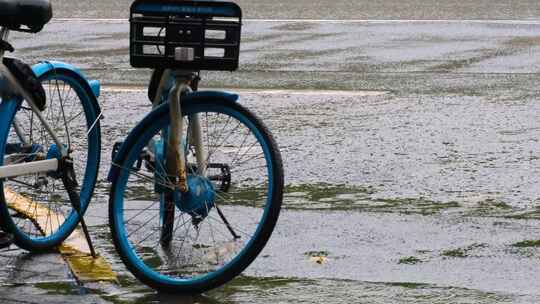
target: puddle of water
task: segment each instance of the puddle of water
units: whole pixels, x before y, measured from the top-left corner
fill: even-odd
[[[473,250],[480,248],[484,248],[488,246],[487,244],[479,244],[475,243],[466,247],[459,248],[446,250],[442,251],[440,255],[444,257],[453,258],[464,258],[469,256]]]
[[[540,240],[525,240],[523,241],[517,242],[513,244],[512,245],[512,246],[521,248],[536,247],[540,247]]]
[[[288,209],[301,210],[352,210],[364,212],[377,212],[392,213],[415,214],[438,214],[442,212],[460,207],[459,202],[436,202],[423,197],[415,198],[398,198],[380,197],[375,188],[370,186],[365,187],[345,185],[325,184],[305,184],[301,185],[290,185],[286,187],[285,192],[284,207]]]
[[[216,298],[220,303],[266,303],[270,297],[275,303],[406,303],[502,303],[514,301],[516,297],[509,295],[490,293],[485,293],[478,291],[465,289],[440,287],[424,284],[401,282],[394,282],[390,283],[380,282],[373,283],[342,280],[311,280],[288,278],[262,278],[242,277],[233,281],[225,287],[209,293],[209,296]],[[202,301],[202,303],[213,303]]]
[[[518,303],[522,300],[530,300],[530,298],[518,295],[481,292],[476,290],[460,288],[442,287],[433,285],[409,282],[365,282],[342,280],[319,279],[315,280],[295,278],[275,277],[257,277],[241,276],[222,287],[203,295],[195,296],[178,296],[162,294],[140,290],[128,293],[112,294],[100,294],[101,298],[114,303],[180,303],[184,304],[251,303],[268,303],[268,298],[277,303],[409,303],[443,303],[447,304],[456,303]],[[68,288],[66,292],[74,292]],[[51,289],[55,286],[46,286]]]
[[[473,217],[496,217],[520,220],[540,219],[540,208],[532,206],[518,207],[497,199],[483,196],[472,197],[448,201],[437,201],[422,197],[410,197],[390,196],[386,193],[381,193],[379,188],[371,186],[364,187],[363,186],[315,183],[317,184],[310,184],[286,185],[283,208],[293,210],[333,210],[384,213],[435,215],[442,213]],[[251,189],[244,192],[256,196],[258,189]]]
[[[40,282],[33,285],[39,289],[45,290],[47,294],[60,295],[82,295],[91,292],[96,293],[100,292],[96,290],[91,291],[86,288],[79,285],[73,282]]]

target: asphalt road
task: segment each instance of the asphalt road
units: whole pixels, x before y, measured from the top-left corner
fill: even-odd
[[[28,256],[17,250],[1,253],[0,260],[8,266],[1,273],[0,300],[23,303],[81,301],[93,302],[240,303],[321,303],[537,303],[540,299],[537,276],[539,251],[534,245],[540,229],[538,209],[540,171],[538,133],[540,126],[538,102],[540,77],[540,4],[535,1],[398,1],[256,1],[239,1],[245,13],[240,71],[232,73],[204,73],[202,87],[221,88],[241,92],[241,102],[260,114],[276,135],[284,156],[287,179],[287,192],[284,211],[270,244],[244,276],[202,297],[183,299],[156,294],[135,281],[124,268],[111,245],[106,216],[108,185],[104,179],[110,159],[104,159],[94,205],[89,211],[88,220],[98,248],[122,278],[120,284],[78,284],[57,256]],[[103,155],[108,155],[111,143],[122,138],[149,109],[144,90],[150,72],[129,67],[127,11],[130,1],[99,1],[88,2],[54,1],[56,18],[40,35],[14,34],[15,54],[32,63],[44,58],[72,62],[105,85],[100,101],[106,114],[102,125],[104,148]],[[49,262],[51,271],[24,271]],[[312,263],[311,256],[325,256],[325,264]]]
[[[535,21],[517,22],[500,21],[496,22],[458,21],[423,22],[397,21],[375,22],[331,22],[249,21],[244,24],[240,68],[236,73],[222,72],[211,72],[203,74],[203,86],[227,88],[335,90],[387,90],[404,93],[421,93],[432,94],[447,93],[486,94],[501,97],[518,96],[534,96],[536,92],[537,74],[540,70],[540,40],[539,35],[540,23]],[[15,34],[13,42],[17,49],[15,54],[30,62],[36,62],[44,58],[67,61],[81,67],[90,75],[99,79],[106,85],[135,86],[143,87],[147,84],[150,70],[130,68],[128,55],[129,37],[128,21],[122,20],[84,21],[71,19],[54,21],[39,35]]]
[[[440,19],[538,19],[540,15],[540,4],[533,0],[502,0],[448,1],[426,0],[386,1],[354,0],[297,0],[293,1],[285,0],[272,1],[262,0],[241,0],[236,1],[243,9],[245,18],[268,19],[334,19],[338,20],[349,19],[421,19],[425,20]],[[101,18],[127,18],[129,14],[129,7],[132,1],[126,0],[111,1],[105,0],[88,1],[52,0],[56,17]]]

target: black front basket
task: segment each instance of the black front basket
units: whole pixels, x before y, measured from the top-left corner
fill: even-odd
[[[230,71],[238,69],[242,14],[240,7],[234,3],[213,1],[143,0],[137,0],[131,5],[130,24],[130,62],[133,67],[148,68],[168,68],[194,71],[205,70],[221,70]]]

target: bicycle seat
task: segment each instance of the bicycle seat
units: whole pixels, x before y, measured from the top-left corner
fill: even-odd
[[[35,33],[39,32],[52,18],[52,8],[49,0],[0,0],[0,25],[16,31],[23,31]],[[25,26],[27,28],[22,28],[21,26]]]

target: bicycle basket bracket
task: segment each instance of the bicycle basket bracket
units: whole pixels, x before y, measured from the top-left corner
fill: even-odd
[[[232,71],[238,68],[241,31],[242,12],[239,6],[233,2],[210,1],[138,0],[131,5],[130,22],[130,62],[133,67],[144,68],[173,68],[196,71],[203,70],[217,70]]]

